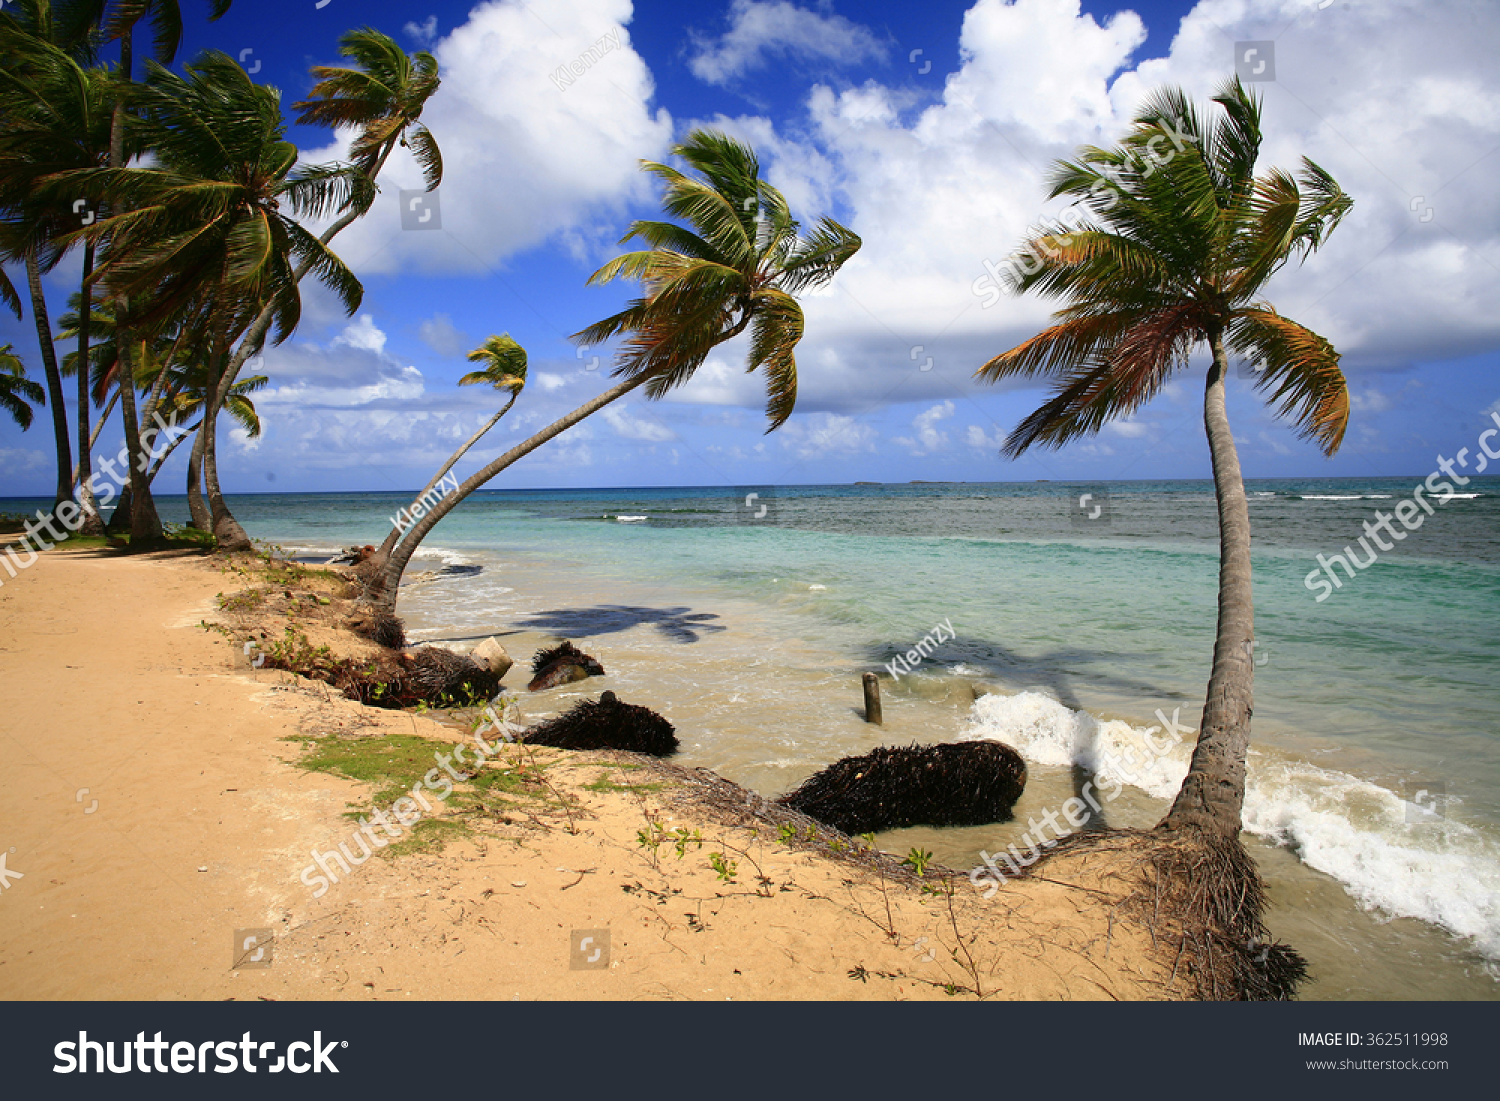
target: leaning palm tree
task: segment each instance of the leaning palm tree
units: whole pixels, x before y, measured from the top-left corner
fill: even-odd
[[[440,86],[437,61],[424,50],[408,56],[391,37],[369,28],[349,32],[340,40],[340,52],[356,64],[353,68],[316,66],[311,73],[320,79],[309,100],[296,103],[299,124],[358,127],[350,152],[355,172],[338,217],[317,239],[324,245],[368,211],[374,198],[376,178],[397,145],[411,149],[422,169],[427,190],[434,190],[442,179],[442,159],[434,136],[418,121],[427,102]],[[220,377],[216,398],[221,404],[247,361],[261,350],[272,322],[272,310],[268,303],[244,329]],[[249,537],[229,512],[213,486],[216,537],[228,550],[250,547]],[[209,472],[215,469],[213,438],[201,431],[195,446],[195,461],[202,461]],[[336,177],[348,184],[347,166],[324,166],[304,171],[305,178]],[[298,282],[314,269],[305,262],[294,271],[293,280]]]
[[[1021,422],[1005,442],[1004,453],[1015,458],[1034,445],[1057,448],[1139,408],[1153,397],[1201,344],[1210,352],[1204,399],[1204,420],[1212,459],[1221,543],[1217,635],[1203,713],[1189,772],[1162,827],[1237,837],[1241,824],[1253,693],[1253,615],[1249,516],[1240,467],[1226,411],[1226,380],[1231,352],[1261,365],[1256,388],[1329,456],[1339,447],[1347,424],[1349,400],[1338,354],[1327,340],[1277,312],[1260,297],[1267,281],[1289,261],[1316,252],[1353,204],[1325,170],[1305,158],[1297,178],[1277,169],[1254,175],[1261,139],[1259,101],[1234,79],[1214,99],[1224,110],[1206,129],[1192,103],[1178,90],[1161,90],[1148,101],[1122,145],[1113,149],[1087,148],[1054,168],[1050,196],[1075,196],[1094,217],[1038,230],[1012,262],[1011,284],[1018,293],[1033,290],[1067,300],[1052,327],[984,364],[977,375],[989,382],[1012,376],[1054,378],[1054,396]],[[1182,133],[1199,137],[1183,145]]]
[[[749,147],[715,130],[696,130],[674,149],[696,176],[657,162],[643,162],[643,168],[664,182],[663,210],[693,227],[665,221],[633,222],[621,243],[638,238],[652,247],[616,257],[589,277],[592,286],[623,277],[639,280],[645,293],[621,311],[573,336],[582,345],[594,345],[626,333],[613,374],[622,380],[480,469],[417,521],[384,563],[377,563],[364,597],[379,611],[392,614],[403,570],[424,537],[441,518],[501,471],[599,409],[639,387],[655,400],[689,380],[714,348],[750,329],[748,370],[765,372],[768,432],[781,426],[794,409],[797,390],[795,349],[803,334],[803,315],[795,295],[808,287],[827,284],[861,245],[860,237],[828,217],[804,237],[781,192],[760,178],[757,156]]]
[[[468,361],[486,364],[482,369],[470,372],[460,378],[459,386],[486,384],[499,391],[509,391],[509,397],[503,406],[460,447],[450,457],[418,495],[418,501],[440,483],[462,456],[496,425],[514,405],[527,381],[527,353],[508,333],[489,337],[481,347],[467,353]],[[394,525],[378,551],[378,561],[385,562],[403,531]]]
[[[45,404],[46,392],[40,384],[26,378],[24,365],[21,360],[12,350],[12,344],[0,345],[0,410],[4,410],[24,431],[30,428],[33,418],[32,404]]]
[[[442,177],[442,158],[433,134],[419,120],[426,104],[440,85],[437,61],[425,50],[408,56],[392,38],[369,27],[346,33],[340,40],[340,52],[358,67],[315,66],[310,73],[320,81],[312,90],[310,99],[296,103],[299,124],[357,128],[358,132],[349,150],[350,159],[372,181],[397,146],[409,148],[422,169],[428,191],[438,187]],[[344,215],[349,225],[358,214],[352,211]]]

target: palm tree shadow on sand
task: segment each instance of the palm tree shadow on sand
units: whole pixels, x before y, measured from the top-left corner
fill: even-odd
[[[721,617],[714,613],[696,613],[686,606],[659,608],[624,605],[598,605],[588,608],[557,609],[540,612],[518,621],[518,625],[527,629],[549,631],[568,638],[583,638],[623,632],[637,626],[651,626],[661,635],[674,642],[689,644],[701,641],[701,635],[728,630],[724,625],[713,622]]]

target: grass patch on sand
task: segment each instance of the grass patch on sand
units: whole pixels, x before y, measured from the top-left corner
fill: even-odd
[[[594,780],[581,786],[583,790],[599,793],[655,793],[663,789],[664,785],[656,782],[634,783],[622,783],[614,779],[610,770],[600,773]],[[611,769],[633,770],[641,767],[636,765],[611,766]]]
[[[379,737],[348,737],[337,735],[321,737],[294,736],[286,740],[302,743],[309,751],[296,763],[302,768],[331,774],[369,784],[373,789],[371,799],[374,806],[385,807],[409,793],[435,765],[434,752],[442,748],[439,743],[418,736],[393,734]],[[355,816],[366,814],[368,810],[350,812]]]

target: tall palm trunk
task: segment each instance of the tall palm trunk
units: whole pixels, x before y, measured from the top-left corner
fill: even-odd
[[[419,500],[437,485],[467,451],[494,427],[512,407],[519,396],[518,392],[512,391],[509,401],[463,445],[453,454],[417,496]],[[401,535],[401,530],[393,526],[375,556],[376,566],[384,566]]]
[[[199,433],[202,440],[202,468],[207,491],[211,530],[220,550],[237,551],[250,550],[253,546],[247,534],[229,511],[224,501],[217,474],[216,451],[217,416],[221,406],[220,401],[205,401]],[[205,395],[216,393],[224,357],[223,340],[215,338],[211,344],[207,364]],[[195,440],[195,454],[199,442]]]
[[[120,387],[122,418],[129,466],[131,542],[148,542],[161,539],[163,531],[145,474],[134,388],[134,367],[131,355],[131,335],[125,324],[129,307],[123,300],[117,305],[116,316],[120,321],[117,342],[120,349]],[[110,168],[124,168],[124,96],[115,103],[111,123]],[[119,78],[124,87],[132,81],[133,53],[132,28],[126,30],[121,39],[121,62]],[[122,495],[121,508],[127,503]]]
[[[90,453],[92,445],[89,420],[90,398],[89,352],[93,289],[89,284],[94,262],[94,243],[88,240],[84,246],[80,305],[78,322],[77,381],[78,461],[76,467],[77,498],[83,510],[80,534],[94,536],[103,534],[105,530],[94,493],[88,484],[92,477]]]
[[[1205,389],[1204,418],[1213,466],[1221,546],[1217,630],[1211,674],[1197,740],[1189,771],[1162,828],[1197,827],[1234,838],[1240,831],[1245,790],[1246,763],[1253,707],[1253,604],[1250,525],[1246,493],[1226,408],[1227,361],[1221,331],[1208,335],[1213,357]]]
[[[120,401],[128,459],[128,486],[131,491],[128,500],[122,493],[120,509],[129,508],[131,542],[149,542],[162,538],[163,530],[143,467],[144,450],[141,443],[134,384],[134,370],[132,340],[128,338],[120,342],[120,368],[122,375],[119,385]]]
[[[86,445],[83,450],[85,454],[90,454],[97,445],[100,436],[119,399],[118,391],[110,394],[109,400],[99,418],[94,421],[92,429],[88,434],[86,440]],[[80,468],[75,465],[75,482],[80,477]]]
[[[194,439],[194,445],[189,458],[186,483],[186,491],[192,526],[206,533],[213,530],[212,514],[205,502],[202,486],[203,480],[202,476],[204,453],[201,442],[204,438],[201,425]]]
[[[650,375],[642,374],[617,384],[508,451],[477,471],[423,515],[401,540],[387,561],[374,572],[363,598],[380,611],[393,613],[402,575],[412,555],[430,530],[449,512],[498,473],[593,413],[648,381]]]
[[[72,461],[64,395],[38,263],[33,252],[27,251],[25,263],[33,316],[42,358],[53,425],[56,453],[57,475],[53,508],[72,497]]]

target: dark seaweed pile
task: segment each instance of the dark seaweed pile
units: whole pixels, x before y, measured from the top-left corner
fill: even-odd
[[[810,777],[798,789],[780,798],[779,803],[851,835],[910,826],[976,826],[1009,820],[1027,779],[1025,763],[1015,750],[998,742],[981,741],[905,747],[879,747],[867,755],[842,759]]]
[[[573,750],[615,749],[665,757],[677,751],[678,743],[672,723],[648,708],[619,701],[612,692],[605,691],[597,701],[584,700],[563,714],[528,729],[522,739],[527,743]]]

